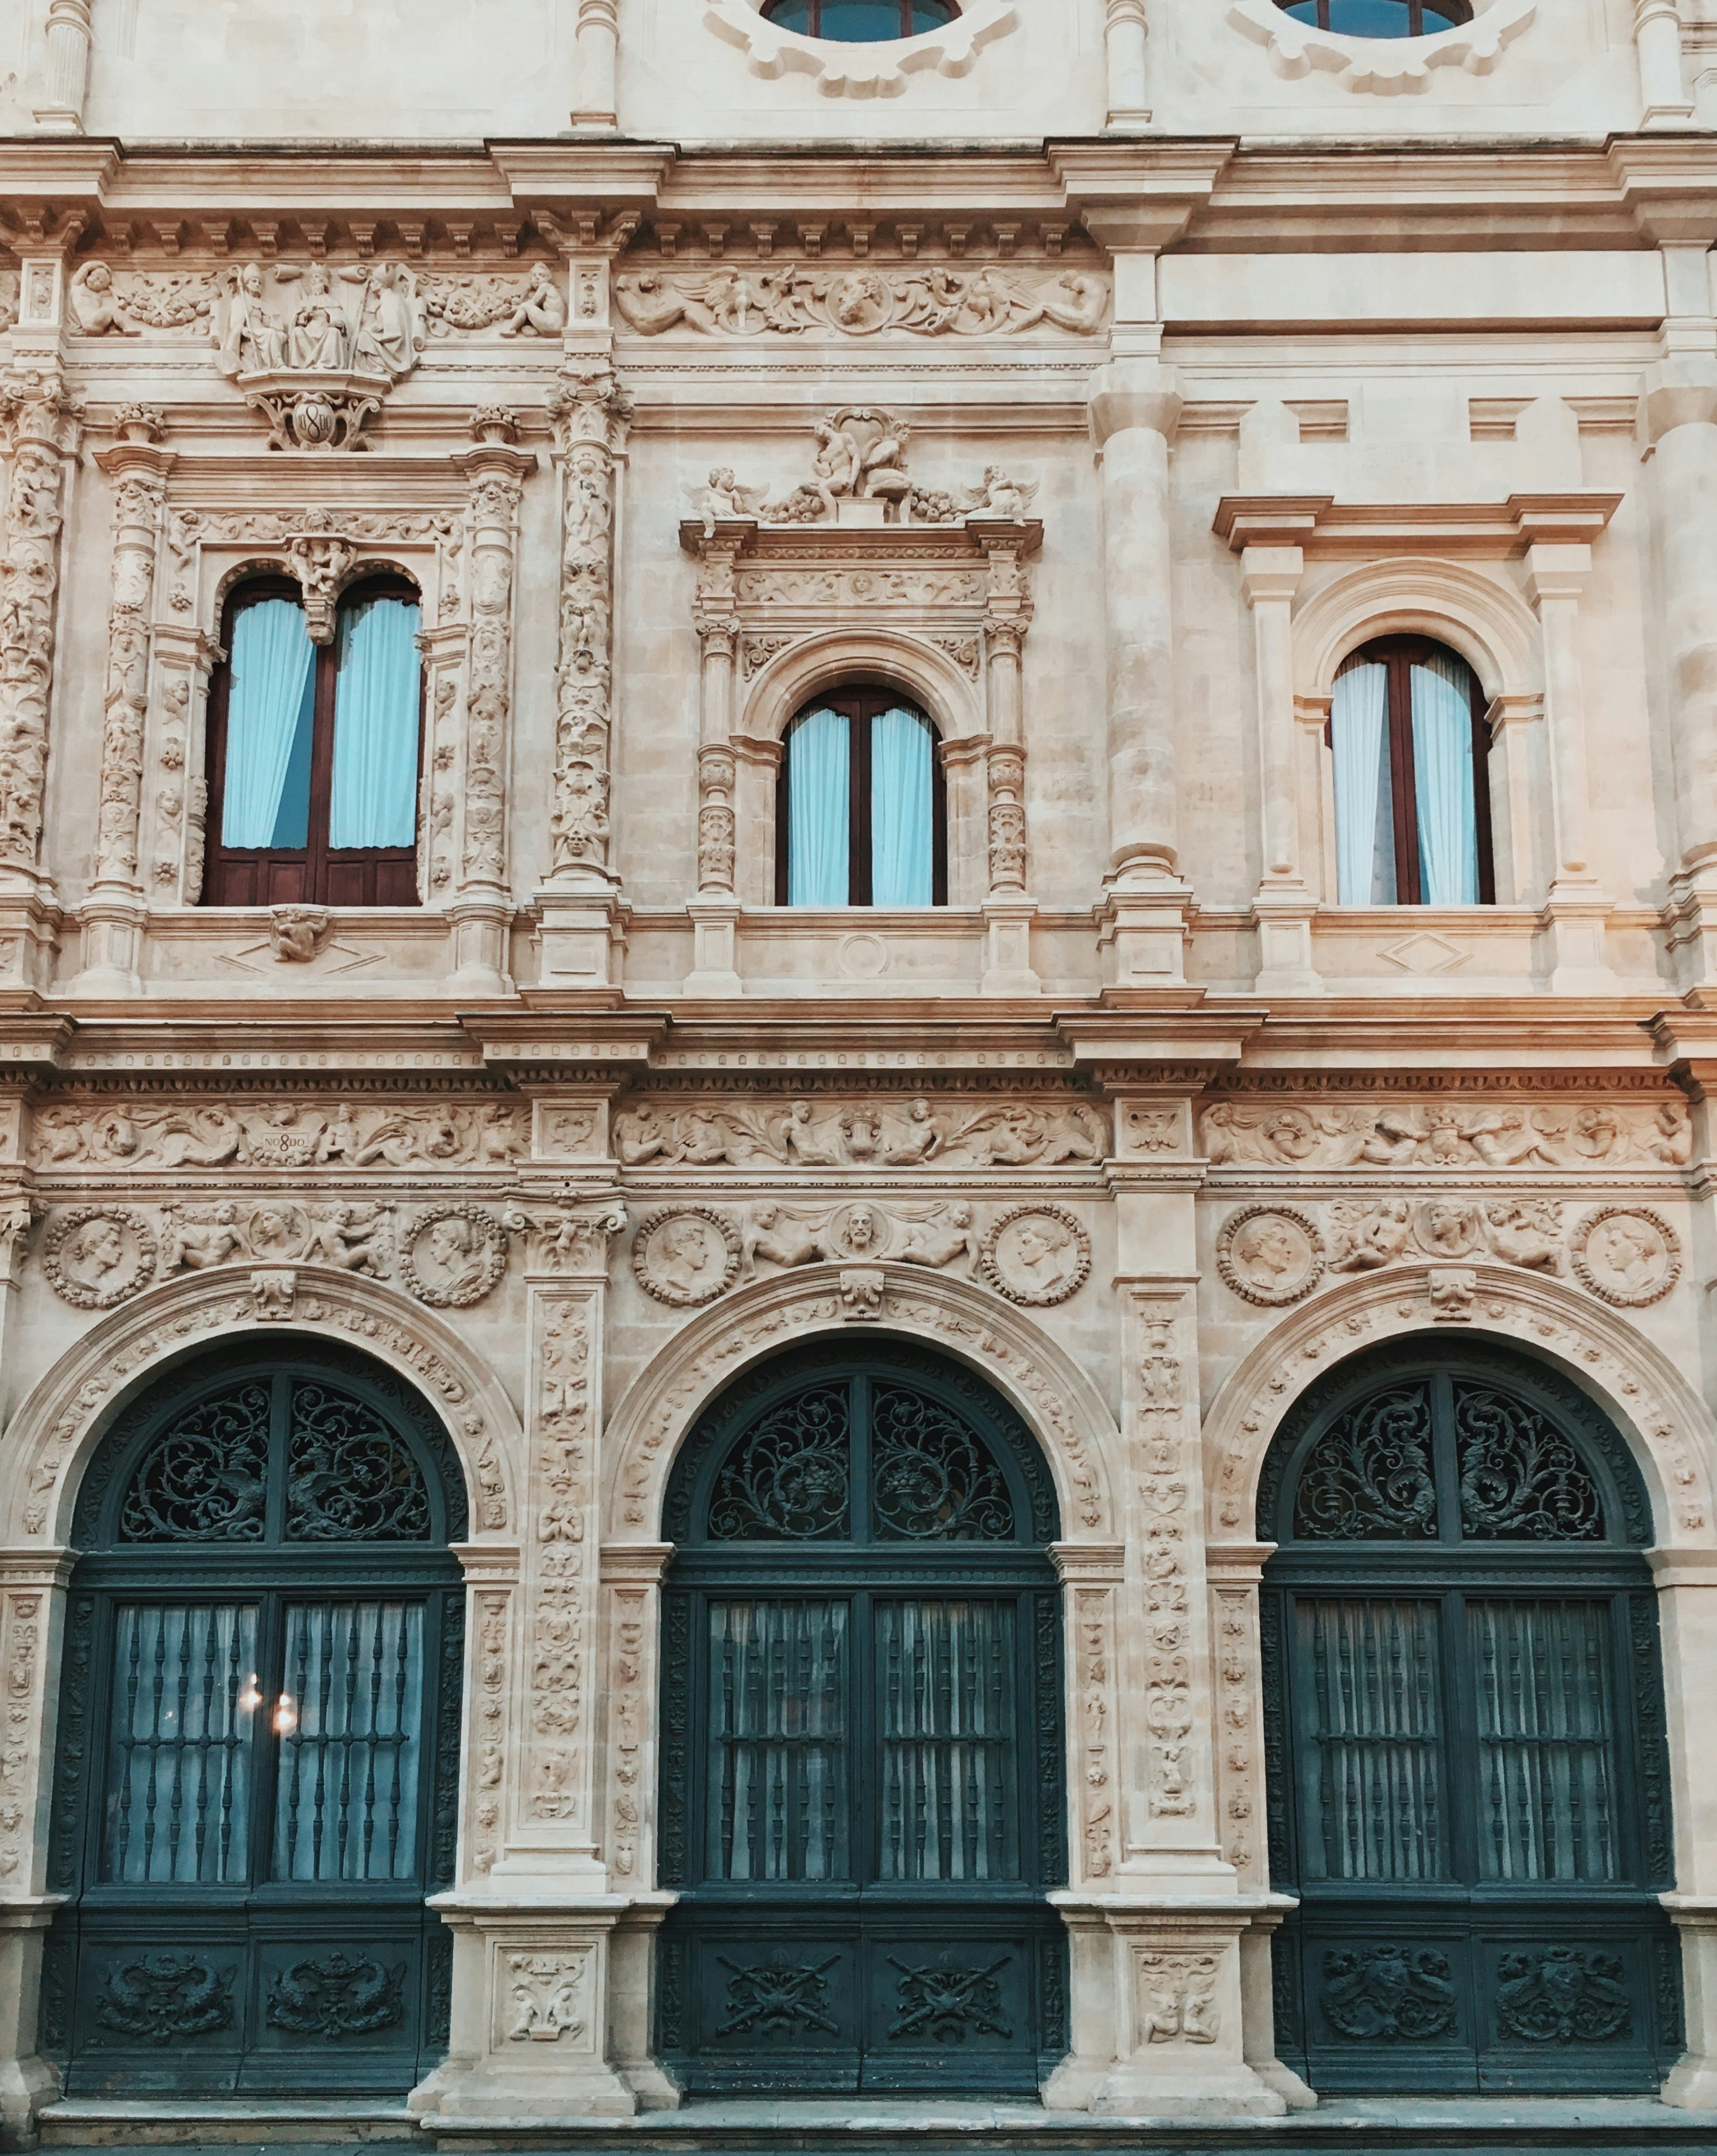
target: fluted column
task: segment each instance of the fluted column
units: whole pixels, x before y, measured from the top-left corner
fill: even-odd
[[[121,440],[96,459],[114,485],[114,549],[94,883],[84,911],[84,966],[74,987],[85,993],[137,994],[141,988],[138,963],[145,911],[140,865],[140,825],[151,667],[150,610],[155,583],[167,475],[176,459],[157,445],[162,429],[158,413],[134,407],[121,419]]]
[[[1642,126],[1680,128],[1693,125],[1695,110],[1687,94],[1684,70],[1682,21],[1677,0],[1635,0],[1635,31],[1642,94]]]
[[[1103,591],[1107,630],[1107,749],[1108,852],[1103,939],[1107,985],[1118,988],[1160,985],[1183,979],[1186,892],[1179,878],[1169,450],[1179,424],[1181,401],[1173,372],[1150,360],[1115,360],[1098,376],[1089,405],[1093,430],[1102,451]]]
[[[82,133],[92,44],[91,0],[50,0],[45,28],[44,102],[34,109],[37,125],[44,131],[70,134]]]

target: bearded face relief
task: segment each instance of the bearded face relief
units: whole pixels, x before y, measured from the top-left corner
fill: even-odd
[[[480,1207],[452,1205],[439,1208],[422,1218],[408,1241],[402,1270],[410,1291],[424,1302],[445,1308],[473,1304],[489,1293],[504,1273],[507,1259],[506,1234],[500,1220]]]
[[[158,1245],[152,1229],[142,1215],[127,1208],[81,1209],[61,1216],[50,1229],[44,1249],[44,1270],[55,1291],[67,1301],[84,1309],[108,1309],[139,1292],[155,1276]]]

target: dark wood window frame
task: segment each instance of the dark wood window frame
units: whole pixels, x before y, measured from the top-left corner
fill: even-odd
[[[908,708],[925,722],[932,737],[933,906],[948,905],[947,801],[943,743],[937,726],[917,701],[896,690],[878,685],[861,685],[821,695],[809,701],[789,725],[784,740],[777,788],[775,904],[789,905],[790,779],[793,736],[802,720],[818,710],[829,709],[850,721],[849,840],[849,906],[866,907],[872,906],[871,720],[892,709]]]
[[[209,843],[201,903],[229,907],[307,903],[342,908],[419,906],[416,841],[410,846],[333,850],[328,844],[339,639],[316,649],[308,844],[300,849],[228,847],[224,840],[224,790],[231,661],[224,659],[211,684],[208,728]],[[229,594],[223,618],[223,648],[229,654],[236,619],[248,606],[278,598],[302,606],[301,588],[285,576],[249,578]],[[368,598],[393,598],[421,607],[422,592],[404,574],[386,572],[364,577],[340,595],[341,612]],[[424,737],[423,671],[419,666],[419,798]]]
[[[1420,860],[1411,716],[1411,669],[1436,657],[1453,657],[1468,665],[1458,653],[1430,638],[1401,636],[1372,641],[1351,653],[1340,670],[1360,663],[1382,663],[1388,668],[1387,719],[1396,880],[1396,906],[1424,905]],[[1467,665],[1472,691],[1473,793],[1480,905],[1496,904],[1493,829],[1488,771],[1491,738],[1483,692],[1475,673]],[[1333,747],[1333,721],[1325,726],[1325,742]]]
[[[822,37],[821,14],[825,0],[769,0],[762,11],[765,20],[776,20],[791,7],[805,6],[808,10],[808,28],[802,34]],[[914,28],[912,18],[916,6],[923,4],[923,0],[897,0],[902,37],[923,33]],[[933,4],[946,8],[948,22],[957,19],[960,12],[959,0],[931,0]]]
[[[1469,23],[1473,18],[1469,0],[1402,0],[1409,13],[1409,27],[1403,34],[1415,37],[1435,34],[1449,28]],[[1318,28],[1330,31],[1332,0],[1316,0]],[[1291,7],[1304,3],[1303,0],[1276,0],[1277,6],[1286,13]]]

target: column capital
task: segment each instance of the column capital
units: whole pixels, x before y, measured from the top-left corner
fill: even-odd
[[[1118,433],[1137,429],[1154,433],[1172,443],[1178,429],[1183,402],[1175,369],[1146,359],[1118,359],[1108,363],[1093,378],[1088,404],[1092,429],[1099,444],[1105,444]]]

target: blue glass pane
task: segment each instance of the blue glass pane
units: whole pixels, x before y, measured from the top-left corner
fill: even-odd
[[[391,598],[375,598],[347,608],[341,618],[328,844],[334,849],[410,846],[415,836],[419,758],[420,663],[415,641],[421,621],[417,605]]]
[[[1283,11],[1293,19],[1313,27],[1318,25],[1318,9],[1317,0],[1293,0],[1293,3],[1283,5]]]
[[[301,605],[280,598],[249,605],[236,618],[232,639],[222,820],[223,842],[230,848],[300,849],[307,844],[310,775],[315,685],[315,649],[309,639]]]
[[[1411,33],[1411,12],[1406,0],[1331,0],[1329,24],[1331,30],[1343,34],[1370,38],[1401,38]]]
[[[311,773],[315,693],[314,673],[306,682],[296,721],[290,755],[272,832],[264,844],[273,850],[304,848],[308,843]]]
[[[769,19],[784,28],[802,33],[809,33],[810,27],[810,0],[778,0],[778,3],[765,10]]]
[[[899,38],[902,34],[902,14],[896,0],[824,0],[820,13],[820,35],[827,39],[845,42],[873,42]]]

